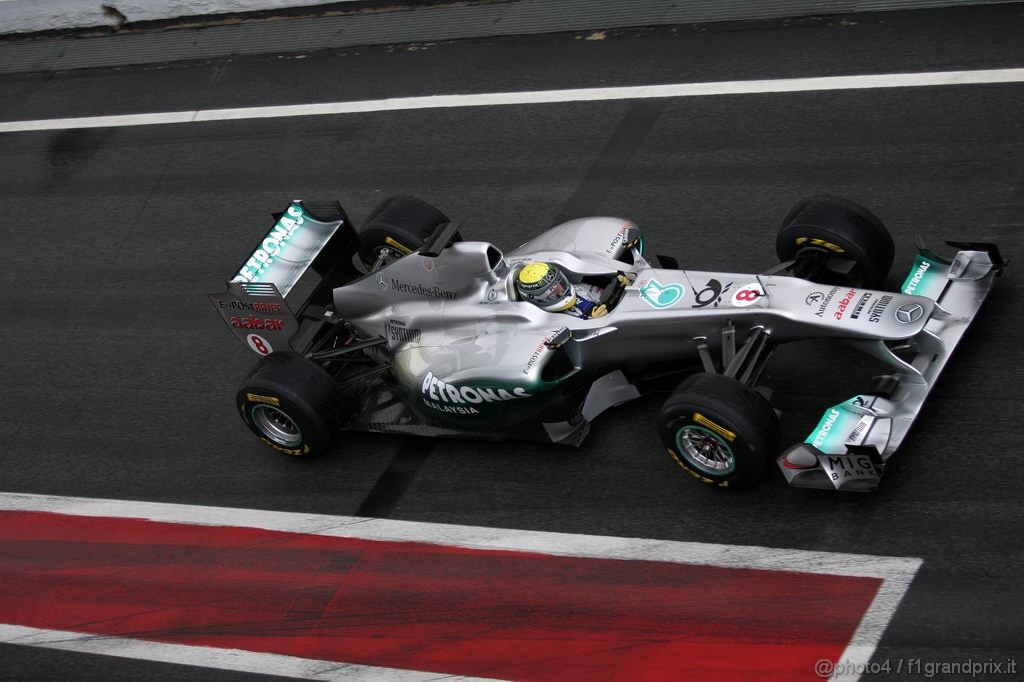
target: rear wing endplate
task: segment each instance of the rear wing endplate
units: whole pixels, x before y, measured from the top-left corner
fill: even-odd
[[[298,331],[300,325],[273,282],[233,282],[228,283],[228,291],[208,295],[225,322],[236,336],[258,355],[266,355],[277,350],[290,350],[290,340]]]

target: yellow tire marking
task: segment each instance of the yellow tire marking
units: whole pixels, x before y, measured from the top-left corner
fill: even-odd
[[[799,245],[809,242],[813,245],[823,247],[837,253],[845,253],[844,249],[839,246],[825,240],[818,238],[800,237],[796,239],[796,244]]]
[[[699,413],[694,413],[693,418],[694,422],[709,429],[731,442],[735,441],[736,436],[734,432],[728,430],[712,421]]]
[[[385,237],[385,244],[393,247],[397,249],[406,255],[412,253],[412,249],[409,248],[396,241],[389,236]]]

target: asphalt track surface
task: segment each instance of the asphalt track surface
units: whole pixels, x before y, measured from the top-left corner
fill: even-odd
[[[776,472],[751,491],[729,492],[702,486],[677,470],[661,448],[652,422],[660,399],[643,399],[601,416],[581,449],[516,442],[489,444],[350,433],[332,456],[307,462],[280,457],[250,437],[234,411],[232,395],[253,358],[232,339],[204,296],[219,289],[269,225],[269,215],[295,197],[338,198],[357,222],[383,197],[402,192],[426,198],[463,224],[463,233],[510,248],[562,218],[591,214],[622,215],[642,224],[651,249],[676,256],[684,267],[759,272],[774,264],[774,232],[789,207],[803,196],[827,190],[867,204],[886,222],[898,246],[889,285],[898,287],[913,260],[913,238],[994,240],[1012,262],[1024,247],[1024,86],[1008,84],[416,111],[0,135],[0,205],[4,207],[2,376],[2,489],[6,491],[351,515],[508,528],[917,557],[925,561],[876,652],[875,660],[1024,660],[1020,446],[1024,431],[1019,397],[1024,331],[1017,301],[1024,292],[1013,264],[997,286],[876,494],[842,495],[789,489]],[[598,40],[567,34],[0,78],[0,119],[18,120],[443,94],[1024,66],[1024,7],[998,7],[608,32]],[[780,349],[767,371],[787,443],[801,441],[826,408],[862,390],[877,367],[840,344],[809,343]],[[4,645],[2,678],[256,680],[256,675]],[[921,679],[889,673],[864,679]]]

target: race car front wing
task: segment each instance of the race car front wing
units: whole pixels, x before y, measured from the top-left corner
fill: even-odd
[[[778,457],[777,463],[790,484],[798,487],[852,491],[870,491],[877,488],[886,464],[902,443],[955,348],[972,322],[1005,264],[995,244],[946,242],[960,251],[950,263],[919,245],[919,254],[901,289],[904,294],[926,297],[937,303],[920,333],[899,343],[876,340],[856,340],[849,343],[892,367],[894,372],[875,378],[869,390],[827,410],[805,441],[788,449]],[[916,323],[928,307],[908,302],[896,311],[897,320]]]

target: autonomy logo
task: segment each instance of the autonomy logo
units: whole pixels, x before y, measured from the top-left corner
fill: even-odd
[[[682,299],[685,293],[685,289],[682,285],[675,283],[664,285],[652,278],[644,285],[640,289],[640,298],[656,309],[664,309],[672,306]]]

